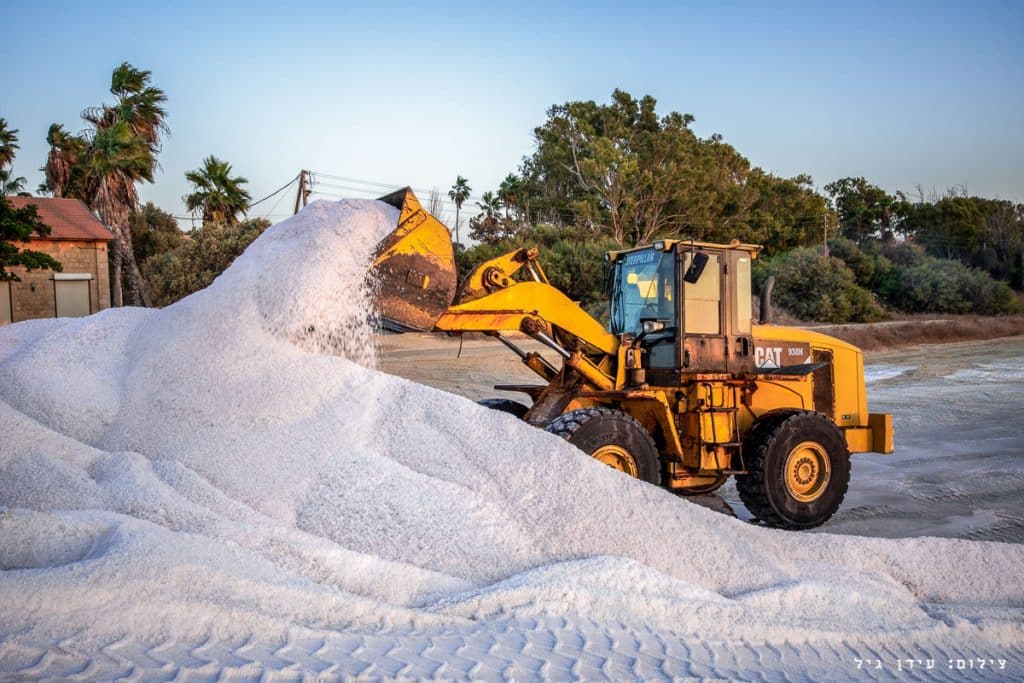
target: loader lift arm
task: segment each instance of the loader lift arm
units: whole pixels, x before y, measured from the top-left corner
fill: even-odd
[[[558,353],[566,366],[578,372],[591,389],[610,390],[616,385],[620,341],[578,305],[549,283],[537,259],[537,249],[531,248],[507,253],[483,263],[468,276],[458,296],[458,302],[446,310],[435,323],[435,329],[451,333],[478,332],[496,336],[503,332],[523,332]],[[535,367],[530,354],[519,353],[525,363],[546,380],[551,380],[551,365],[544,364],[543,371]],[[512,278],[521,269],[530,273],[531,281],[519,282]]]

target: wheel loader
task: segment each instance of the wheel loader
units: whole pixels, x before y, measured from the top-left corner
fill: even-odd
[[[861,351],[853,345],[809,330],[768,324],[770,284],[762,294],[760,324],[754,324],[750,268],[762,247],[740,243],[720,244],[668,239],[607,254],[609,325],[602,325],[548,281],[535,248],[520,248],[483,263],[457,285],[453,248],[447,228],[422,208],[408,187],[380,199],[400,209],[399,227],[378,245],[371,274],[375,281],[379,325],[390,331],[476,332],[488,335],[517,355],[541,380],[533,385],[498,385],[494,389],[528,395],[531,405],[496,398],[482,403],[559,436],[597,460],[628,475],[683,495],[714,492],[733,475],[744,506],[764,525],[800,530],[821,525],[836,512],[848,488],[851,453],[894,451],[892,416],[868,411]],[[509,336],[521,334],[541,343],[550,353],[526,352]]]

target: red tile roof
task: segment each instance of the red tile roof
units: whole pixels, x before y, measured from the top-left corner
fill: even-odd
[[[30,204],[36,205],[39,218],[52,229],[48,239],[61,240],[100,240],[109,241],[114,239],[113,234],[95,217],[84,203],[77,199],[10,196],[6,198],[16,210]]]

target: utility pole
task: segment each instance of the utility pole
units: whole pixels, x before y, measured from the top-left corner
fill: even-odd
[[[827,241],[828,221],[828,213],[823,214],[823,255],[827,257],[829,256],[829,249]]]
[[[306,207],[308,198],[312,191],[310,177],[310,172],[306,170],[301,170],[299,176],[299,180],[297,192],[293,214],[297,214],[301,207]]]

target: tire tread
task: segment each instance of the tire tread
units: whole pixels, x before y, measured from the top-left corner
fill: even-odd
[[[649,443],[652,451],[655,456],[648,479],[640,478],[653,484],[660,485],[661,479],[661,470],[656,448],[650,435],[640,422],[624,411],[606,407],[591,407],[577,409],[561,415],[546,426],[545,430],[562,438],[572,444],[572,437],[584,425],[594,419],[612,419],[623,420],[645,438]],[[637,462],[638,467],[642,466]]]
[[[744,444],[744,451],[747,474],[736,476],[737,489],[743,503],[756,518],[769,526],[787,529],[805,529],[821,525],[832,516],[844,499],[850,476],[850,461],[847,453],[832,462],[832,476],[842,489],[832,511],[812,524],[795,523],[782,517],[771,503],[765,476],[765,461],[784,432],[783,428],[800,430],[802,424],[815,420],[827,420],[834,429],[834,423],[822,414],[806,411],[792,411],[765,416],[751,431]]]

